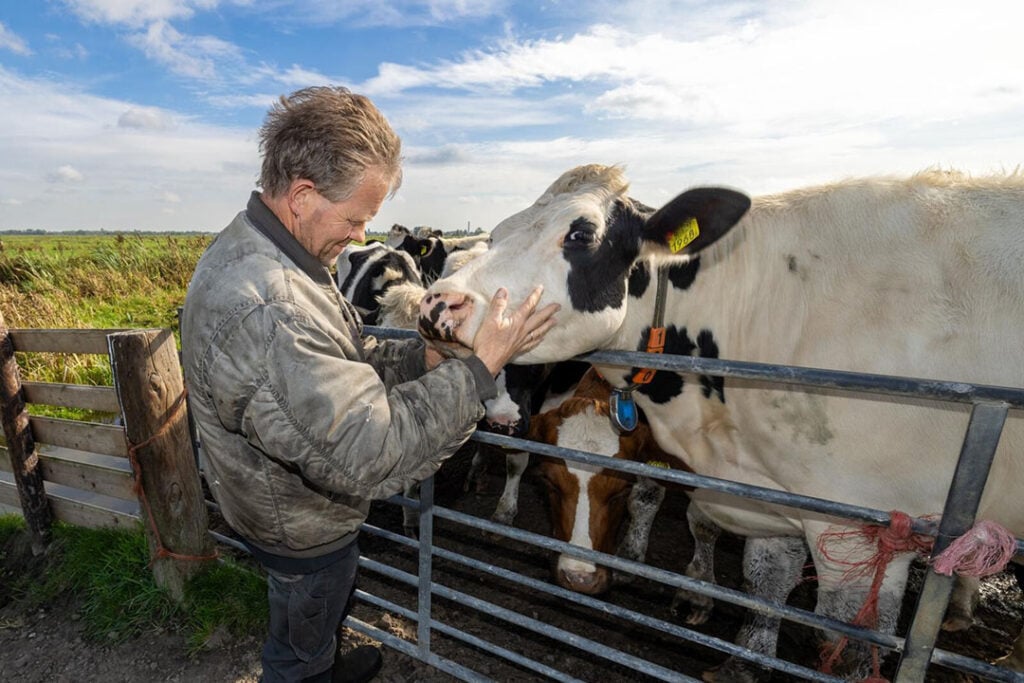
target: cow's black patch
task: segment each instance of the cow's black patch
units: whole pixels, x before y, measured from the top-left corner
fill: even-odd
[[[628,281],[628,292],[631,297],[640,298],[643,296],[651,282],[651,277],[649,268],[646,262],[640,262],[635,265],[630,273]]]
[[[579,217],[572,221],[563,239],[563,255],[570,265],[567,285],[570,299],[574,310],[586,312],[598,312],[608,308],[620,308],[624,303],[626,292],[626,277],[636,257],[640,231],[643,224],[643,216],[637,211],[632,202],[616,201],[606,219],[606,228],[603,235],[598,233],[598,226],[586,218]]]
[[[700,267],[700,257],[698,256],[687,262],[672,265],[669,269],[668,278],[673,287],[677,289],[684,290],[688,289],[694,282]]]
[[[350,252],[343,256],[348,259],[350,266],[349,272],[344,281],[338,283],[339,290],[343,292],[348,291],[352,286],[353,280],[358,276],[359,272],[363,265],[375,252],[375,250],[360,250],[362,251]]]
[[[700,357],[707,358],[719,358],[719,350],[717,344],[711,331],[707,329],[702,329],[698,335],[697,342]],[[712,392],[716,393],[721,402],[725,404],[724,389],[724,380],[721,376],[701,375],[700,379],[703,389],[704,396],[707,398],[711,397]]]
[[[674,325],[668,325],[666,331],[664,354],[693,356],[696,350],[698,357],[717,358],[719,351],[712,332],[706,329],[699,331],[696,342],[690,338],[686,327],[678,328]],[[639,386],[637,391],[645,395],[654,403],[664,404],[681,394],[685,381],[680,373],[659,370],[649,384]],[[724,383],[721,377],[700,375],[703,396],[710,399],[713,392],[724,404]],[[646,350],[650,327],[644,329],[637,346],[637,350]],[[640,368],[634,367],[622,377],[628,384]]]

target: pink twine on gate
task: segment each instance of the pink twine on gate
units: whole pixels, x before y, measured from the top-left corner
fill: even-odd
[[[1003,570],[1016,553],[1017,545],[1015,536],[1000,524],[987,520],[983,520],[976,523],[964,534],[956,539],[941,553],[932,560],[932,567],[937,573],[950,576],[955,572],[961,576],[982,577],[990,576]]]
[[[869,629],[877,629],[879,591],[887,568],[896,553],[913,552],[923,555],[931,551],[933,539],[929,536],[912,532],[912,517],[900,511],[890,511],[890,525],[866,525],[860,528],[826,532],[818,537],[818,552],[827,560],[850,567],[843,575],[843,582],[872,574],[872,582],[864,603],[851,623]],[[932,561],[935,572],[949,576],[955,572],[961,575],[982,577],[991,575],[1003,570],[1016,552],[1016,539],[1008,530],[994,522],[982,520],[957,539]],[[835,556],[828,547],[831,543],[857,537],[876,545],[877,549],[871,557],[853,561]],[[831,673],[849,639],[844,636],[833,645],[826,645],[822,651],[821,672]],[[880,659],[877,646],[872,646],[872,674],[861,683],[890,683],[880,673]]]

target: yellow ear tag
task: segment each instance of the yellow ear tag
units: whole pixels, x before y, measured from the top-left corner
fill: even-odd
[[[700,233],[696,218],[689,218],[683,223],[673,232],[668,234],[668,246],[672,253],[677,253],[697,238]]]
[[[650,466],[667,469],[671,469],[669,463],[663,461],[649,460],[646,464]]]
[[[421,245],[421,256],[425,255],[427,252],[428,251],[427,246],[423,245],[422,247]]]

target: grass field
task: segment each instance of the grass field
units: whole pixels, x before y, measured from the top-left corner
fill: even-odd
[[[187,287],[198,259],[215,236],[207,233],[111,233],[96,234],[28,233],[0,234],[0,311],[7,328],[170,328],[179,340],[177,312],[184,302]],[[19,354],[19,366],[24,380],[110,386],[112,379],[108,359],[100,355]],[[30,406],[31,413],[82,419],[98,417],[60,409]],[[374,235],[368,239],[381,239],[383,235]]]
[[[0,304],[8,327],[96,328],[123,327],[170,327],[177,330],[176,310],[182,305],[186,288],[197,260],[213,237],[205,234],[171,234],[117,233],[98,235],[66,235],[56,233],[44,235],[0,235]]]
[[[0,234],[0,310],[7,328],[170,328],[178,335],[177,309],[183,304],[187,286],[199,257],[214,236],[206,234],[147,234],[141,233],[69,234]],[[113,376],[106,356],[34,353],[17,355],[22,380],[110,386]],[[81,411],[30,405],[31,413],[88,420],[103,420],[106,416]]]

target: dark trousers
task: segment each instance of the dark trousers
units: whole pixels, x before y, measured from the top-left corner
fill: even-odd
[[[336,561],[312,573],[296,574],[284,573],[267,568],[269,611],[269,634],[262,652],[262,683],[296,683],[307,679],[315,681],[329,681],[337,649],[336,637],[341,623],[348,612],[352,593],[354,589],[359,552],[357,543],[353,542]]]

